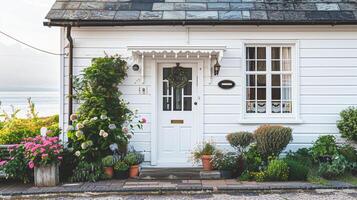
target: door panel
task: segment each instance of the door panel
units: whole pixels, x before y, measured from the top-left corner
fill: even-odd
[[[181,88],[174,87],[169,83],[168,78],[172,69],[177,64],[173,63],[164,63],[159,64],[158,73],[159,73],[158,80],[158,158],[158,165],[170,165],[174,166],[177,164],[191,166],[190,156],[193,145],[197,143],[197,136],[195,116],[197,113],[197,106],[193,103],[197,102],[197,64],[189,63],[181,63],[180,66],[184,68],[185,73],[189,80],[189,82],[185,87]]]

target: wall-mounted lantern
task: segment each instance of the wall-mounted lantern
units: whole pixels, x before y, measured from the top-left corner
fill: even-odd
[[[216,77],[219,73],[221,66],[218,61],[218,59],[216,59],[216,64],[214,66],[214,74]]]
[[[135,71],[139,71],[140,68],[138,64],[134,64],[132,67],[132,70]]]

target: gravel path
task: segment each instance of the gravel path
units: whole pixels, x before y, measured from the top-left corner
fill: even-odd
[[[98,194],[91,194],[87,193],[78,195],[71,195],[63,197],[57,196],[58,197],[44,196],[29,196],[21,198],[17,197],[16,199],[42,199],[65,200],[86,200],[90,199],[99,200],[152,200],[156,199],[161,200],[207,200],[231,200],[238,199],[243,200],[247,199],[260,200],[305,200],[331,200],[329,199],[338,200],[357,200],[357,189],[346,189],[344,190],[319,190],[307,191],[287,192],[283,191],[279,192],[263,193],[257,193],[253,192],[249,193],[223,194],[198,194],[184,195],[186,194],[178,195],[125,195],[127,196],[119,195],[109,195],[104,193]]]

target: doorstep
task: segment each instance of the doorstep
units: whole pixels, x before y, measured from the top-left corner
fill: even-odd
[[[147,180],[130,179],[126,180],[112,180],[100,181],[93,183],[85,182],[87,183],[62,184],[56,187],[35,187],[31,184],[24,184],[4,182],[0,183],[0,197],[28,195],[53,194],[61,195],[79,193],[107,193],[109,192],[121,194],[152,194],[175,193],[195,193],[199,192],[206,193],[230,193],[255,191],[292,190],[303,190],[326,189],[357,189],[357,187],[346,183],[333,181],[328,184],[330,185],[321,185],[304,182],[264,182],[260,183],[254,182],[241,182],[234,179],[206,180]]]

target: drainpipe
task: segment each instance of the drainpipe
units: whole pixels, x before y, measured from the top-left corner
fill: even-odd
[[[67,39],[69,43],[69,61],[68,65],[69,69],[69,75],[68,92],[69,90],[68,97],[68,124],[70,125],[72,124],[72,120],[71,122],[70,117],[73,112],[73,39],[71,36],[71,26],[67,26]]]

